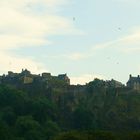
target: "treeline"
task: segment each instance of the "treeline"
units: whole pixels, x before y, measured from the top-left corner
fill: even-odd
[[[66,90],[70,88],[60,83],[53,83],[53,86],[39,85],[38,83],[33,85],[16,88],[11,85],[0,85],[0,139],[3,140],[122,140],[136,140],[140,139],[140,94],[132,90],[128,90],[118,89],[113,86],[106,87],[103,80],[95,79],[95,80],[87,84],[84,90],[80,90],[76,91],[76,93],[72,90]]]

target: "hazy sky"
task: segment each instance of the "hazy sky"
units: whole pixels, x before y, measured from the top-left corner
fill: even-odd
[[[22,68],[27,68],[33,73],[40,73],[44,71],[48,71],[55,75],[63,73],[67,73],[70,78],[72,83],[85,83],[97,77],[105,79],[115,79],[125,83],[128,79],[129,74],[137,76],[140,72],[140,0],[0,0],[0,74],[5,73],[9,70],[20,72]]]

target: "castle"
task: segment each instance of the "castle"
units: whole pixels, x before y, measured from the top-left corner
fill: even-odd
[[[61,74],[57,76],[52,76],[51,73],[45,73],[45,72],[40,75],[41,74],[37,75],[35,74],[31,74],[31,72],[26,69],[24,69],[26,70],[22,69],[21,73],[15,73],[11,71],[8,71],[8,75],[6,75],[0,76],[0,83],[14,83],[30,84],[36,81],[46,82],[52,79],[55,80],[61,81],[68,85],[70,85],[70,80],[68,76],[66,75],[68,74]]]
[[[130,73],[130,75],[129,79],[127,83],[127,87],[131,88],[135,90],[140,91],[140,75],[136,76],[138,77],[133,77]]]
[[[47,86],[51,81],[53,84],[53,81],[60,83],[60,82],[66,85],[70,85],[70,78],[66,75],[68,74],[59,74],[58,76],[54,76],[49,73],[45,72],[41,74],[31,74],[31,72],[26,69],[22,69],[21,73],[15,73],[11,71],[10,72],[9,70],[7,75],[3,74],[4,75],[0,76],[0,84],[5,84],[3,83],[10,84],[19,85],[23,84],[24,85],[28,85],[34,83],[47,83]],[[129,79],[127,83],[127,84],[126,88],[130,88],[135,90],[140,91],[140,75],[136,76],[138,77],[133,77],[130,73]],[[112,79],[111,81],[106,81],[105,84],[106,82],[106,87],[107,87],[124,88],[125,86],[121,83],[117,81]]]

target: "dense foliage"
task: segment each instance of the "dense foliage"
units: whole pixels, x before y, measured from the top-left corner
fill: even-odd
[[[140,94],[130,89],[120,88],[116,88],[112,86],[106,87],[105,81],[96,79],[83,87],[75,87],[62,84],[64,83],[53,82],[52,85],[47,86],[42,84],[34,84],[25,86],[23,85],[17,88],[11,85],[0,85],[0,140],[121,140],[119,139],[126,140],[140,140]]]

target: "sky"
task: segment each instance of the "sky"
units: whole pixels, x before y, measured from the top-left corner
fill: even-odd
[[[59,75],[57,74],[67,73],[71,80],[71,84],[84,84],[96,78],[107,80],[114,79],[119,81],[125,84],[129,78],[129,74],[136,76],[140,74],[140,20],[139,16],[140,10],[140,0],[64,0],[21,0],[23,1],[15,0],[0,0],[0,74],[7,73],[8,71],[21,72],[21,68],[26,68],[32,72],[38,74],[44,72],[49,72],[53,75]]]

